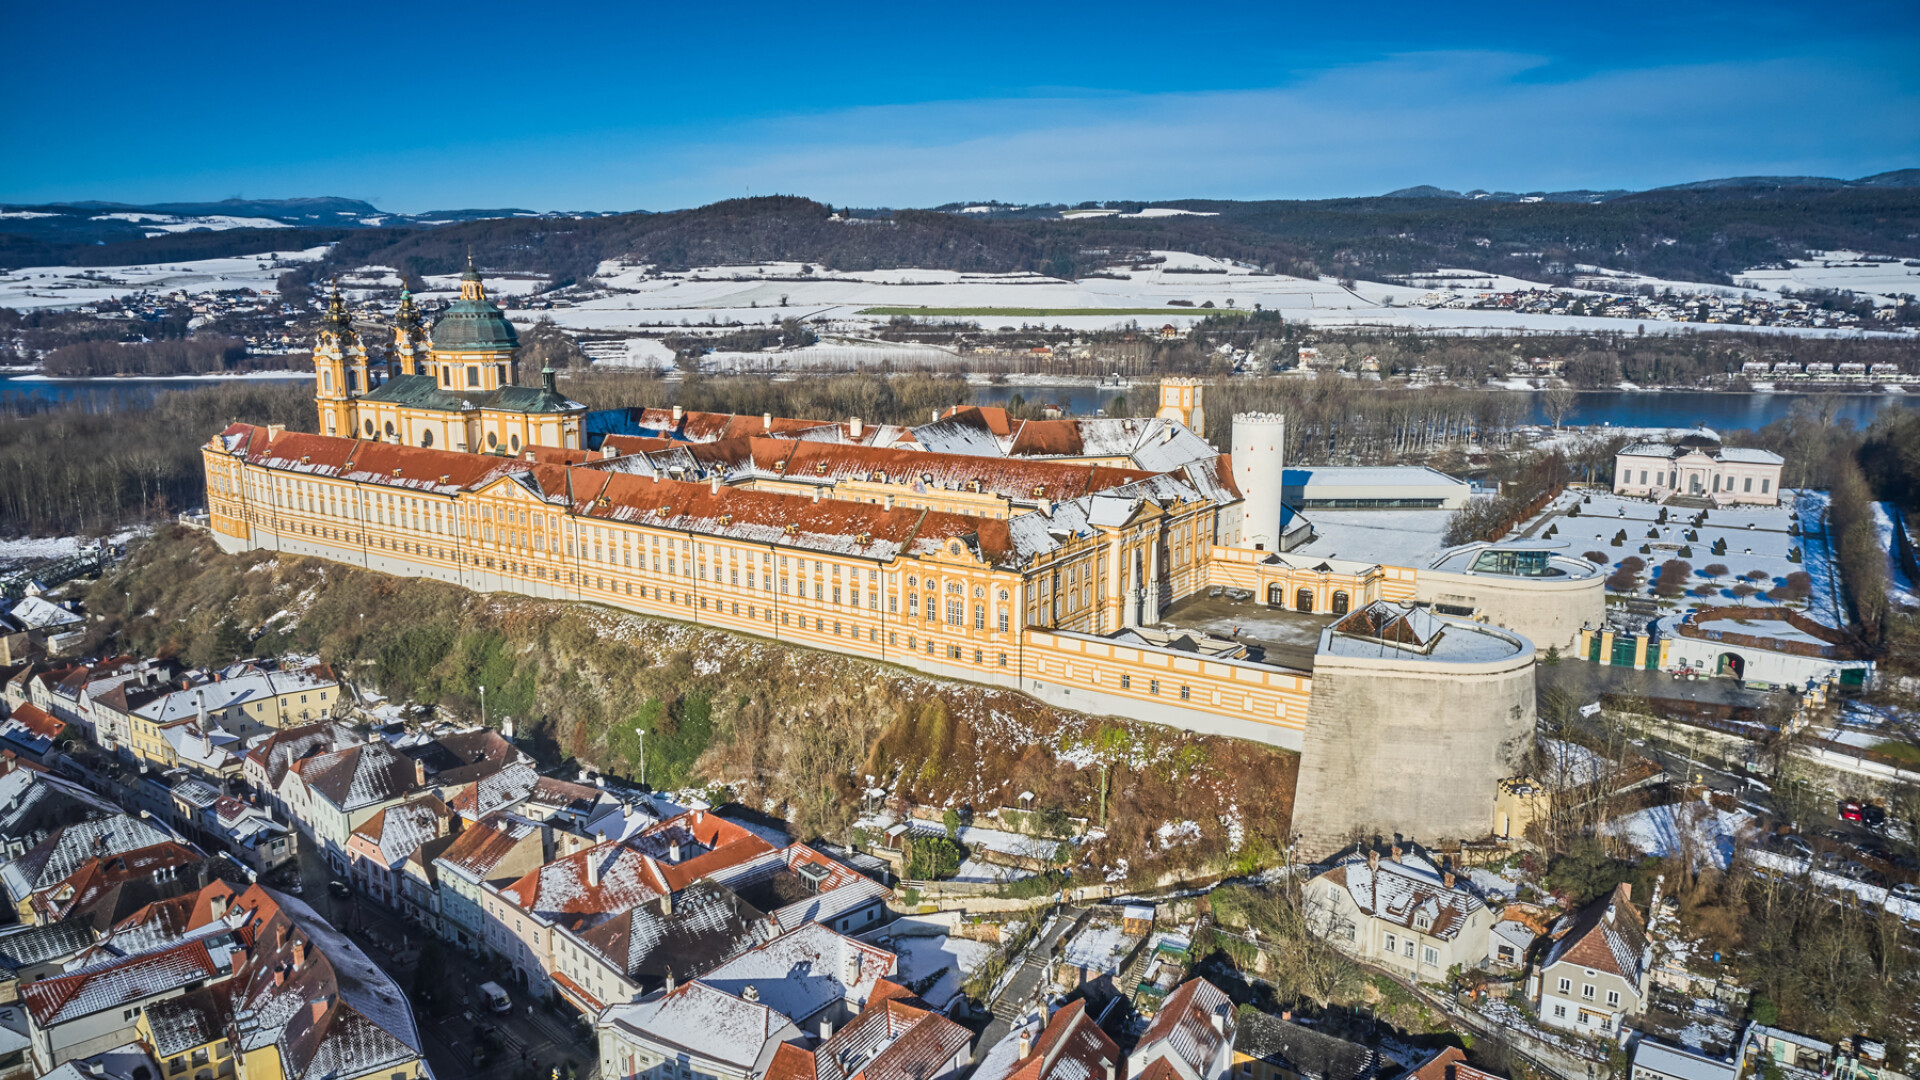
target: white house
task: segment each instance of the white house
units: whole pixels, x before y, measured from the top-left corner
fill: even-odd
[[[1777,505],[1784,459],[1780,455],[1760,449],[1722,446],[1718,433],[1699,427],[1672,443],[1641,442],[1628,445],[1616,455],[1613,491],[1618,494],[1661,499],[1676,494],[1711,500],[1717,504]]]

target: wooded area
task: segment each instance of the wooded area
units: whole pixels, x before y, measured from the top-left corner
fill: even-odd
[[[0,536],[103,534],[137,520],[159,517],[204,504],[204,473],[199,447],[235,418],[256,423],[283,423],[293,430],[314,431],[316,419],[310,384],[303,381],[234,384],[169,392],[159,396],[151,407],[101,414],[72,407],[0,421]]]

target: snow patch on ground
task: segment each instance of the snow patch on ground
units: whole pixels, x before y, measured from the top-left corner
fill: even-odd
[[[1621,838],[1641,852],[1662,857],[1675,857],[1691,850],[1696,865],[1727,868],[1737,840],[1752,827],[1752,816],[1736,811],[1721,811],[1706,804],[1689,802],[1645,809],[1617,818],[1606,826],[1607,832]]]

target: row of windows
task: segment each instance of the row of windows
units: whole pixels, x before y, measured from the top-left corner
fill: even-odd
[[[1596,994],[1596,985],[1588,983],[1581,986],[1581,998],[1588,1001],[1595,1000]],[[1559,992],[1563,995],[1571,996],[1573,985],[1571,978],[1562,977],[1558,981]],[[1620,993],[1616,990],[1608,990],[1605,996],[1606,1003],[1610,1006],[1618,1006],[1620,1002]]]

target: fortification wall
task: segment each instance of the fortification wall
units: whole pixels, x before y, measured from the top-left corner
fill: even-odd
[[[1300,855],[1311,860],[1332,853],[1356,837],[1408,833],[1427,839],[1480,837],[1491,832],[1498,781],[1516,772],[1532,749],[1535,721],[1534,649],[1529,644],[1513,657],[1486,663],[1457,663],[1319,654],[1315,662],[1294,817]]]
[[[1419,602],[1476,607],[1488,623],[1518,632],[1542,649],[1552,645],[1565,651],[1575,645],[1582,627],[1603,625],[1605,618],[1604,580],[1597,574],[1582,578],[1515,577],[1483,573],[1460,573],[1427,569],[1419,571],[1414,595]]]

